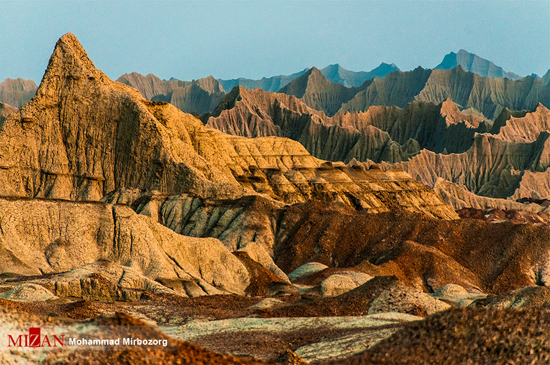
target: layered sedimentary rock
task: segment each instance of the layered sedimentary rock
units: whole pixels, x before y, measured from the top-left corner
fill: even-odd
[[[142,95],[148,100],[168,102],[185,112],[202,114],[212,112],[226,93],[218,81],[211,76],[201,79],[188,82],[172,79],[167,81],[160,79],[152,74],[146,76],[133,72],[134,73],[122,75],[117,81],[133,87],[139,90]]]
[[[484,132],[491,128],[491,122],[474,113],[462,111],[449,99],[438,105],[427,103],[410,103],[405,108],[376,106],[371,107],[365,112],[338,114],[330,118],[307,106],[299,100],[288,95],[238,88],[227,95],[214,113],[205,119],[207,125],[228,133],[250,137],[272,135],[283,136],[299,141],[314,156],[328,160],[350,162],[353,158],[362,161],[370,160],[377,161],[399,162],[419,153],[422,148],[440,152],[456,153],[466,151],[471,145],[475,133]]]
[[[182,235],[197,237],[212,237],[220,240],[231,251],[244,251],[254,260],[283,280],[289,282],[285,275],[273,260],[278,258],[276,251],[295,239],[292,232],[300,226],[300,216],[295,214],[295,208],[290,209],[286,205],[261,197],[247,197],[236,200],[207,200],[189,195],[168,196],[164,194],[143,193],[139,191],[124,189],[107,195],[103,200],[111,203],[128,205],[141,215],[145,215]],[[431,195],[428,191],[416,190],[402,191],[398,190],[388,191],[373,195],[382,201],[397,200],[400,209],[416,212],[416,206],[425,204],[430,207],[426,211],[437,217],[456,218],[455,214],[444,206],[431,206]],[[357,206],[350,211],[358,209],[373,213],[385,211],[384,207],[371,208],[355,200]],[[403,182],[389,180],[387,184],[400,184],[403,188]],[[389,209],[396,209],[397,205],[389,205]],[[290,269],[285,265],[285,270]]]
[[[511,117],[499,130],[499,134],[493,135],[485,133],[476,135],[472,147],[464,153],[447,155],[439,154],[426,150],[399,165],[428,186],[434,187],[440,178],[460,186],[475,194],[492,198],[509,198],[515,201],[523,198],[544,199],[549,197],[548,180],[549,176],[546,172],[550,164],[548,144],[548,125],[550,118],[550,111],[540,103],[536,111],[519,118]],[[481,200],[479,206],[473,203],[471,207],[497,207],[503,209],[518,209],[506,203],[495,206],[496,201],[491,202]],[[448,203],[459,190],[451,188],[456,192],[449,195]],[[455,208],[460,209],[460,204]]]
[[[37,88],[36,83],[32,80],[27,80],[19,78],[17,79],[12,79],[8,78],[0,83],[0,102],[12,105],[18,108],[27,102],[35,95]]]
[[[204,127],[199,120],[166,103],[146,101],[135,89],[112,81],[95,68],[74,36],[69,34],[61,38],[57,44],[37,96],[17,113],[8,117],[0,134],[1,195],[57,198],[75,200],[96,200],[121,186],[172,193],[192,193],[202,197],[237,198],[249,194],[261,194],[289,203],[302,202],[313,197],[336,199],[376,211],[385,211],[398,202],[390,197],[397,194],[407,207],[419,199],[423,202],[416,208],[433,215],[454,216],[436,196],[401,172],[387,174],[344,166],[336,166],[313,157],[297,142],[276,137],[250,139],[226,135],[216,130]]]
[[[227,165],[223,172],[197,153],[195,149],[206,148],[201,140],[205,132],[201,122],[168,104],[147,101],[133,88],[110,80],[100,71],[95,68],[74,36],[68,33],[58,41],[36,96],[18,112],[8,116],[0,133],[0,165],[1,195],[58,198],[76,200],[97,200],[118,186],[128,186],[169,191],[188,190],[202,191],[207,194],[225,191],[230,195],[243,193],[243,189],[228,172]],[[209,155],[213,158],[211,149]]]
[[[334,268],[352,267],[371,276],[395,275],[409,285],[426,292],[433,292],[450,283],[462,285],[469,292],[503,292],[522,286],[549,281],[546,265],[549,249],[547,237],[549,233],[547,226],[528,226],[509,223],[496,224],[472,219],[449,221],[434,219],[401,209],[390,213],[369,214],[346,205],[316,201],[288,206],[277,204],[259,197],[220,202],[203,200],[190,196],[161,196],[128,191],[122,191],[108,196],[106,200],[131,206],[137,213],[147,215],[178,233],[198,237],[211,237],[219,239],[230,250],[245,250],[255,255],[257,261],[274,274],[284,279],[279,270],[288,274],[293,283],[315,285],[320,282],[309,283],[312,279],[297,278],[293,271],[307,263],[318,262],[322,273],[327,267]],[[307,275],[319,275],[318,271]]]
[[[439,184],[438,191],[445,196],[445,201],[459,210],[468,206],[476,208],[524,209],[538,212],[545,208],[535,205],[527,206],[513,201],[524,198],[547,199],[549,185],[545,171],[549,166],[547,141],[550,113],[540,102],[534,112],[503,110],[493,124],[474,110],[461,110],[450,98],[438,105],[426,102],[413,102],[402,108],[394,107],[372,106],[365,112],[338,114],[329,118],[323,113],[310,108],[295,97],[256,90],[252,91],[240,87],[227,95],[213,114],[204,119],[207,125],[231,134],[249,136],[278,135],[297,140],[311,153],[317,157],[334,161],[367,161],[366,166],[381,162],[384,169],[395,167],[394,163],[408,172],[416,179],[433,188],[440,177],[450,184]]]
[[[63,201],[28,199],[0,199],[0,224],[2,228],[0,239],[2,262],[0,272],[21,275],[57,274],[80,268],[82,273],[75,273],[72,277],[46,278],[41,282],[47,282],[56,295],[82,297],[74,293],[85,292],[83,278],[94,273],[105,276],[116,290],[143,290],[173,292],[171,282],[179,282],[180,286],[197,285],[204,293],[218,293],[224,291],[243,294],[249,282],[247,270],[218,239],[184,237],[143,215],[139,215],[127,207],[92,202],[78,203]],[[117,296],[123,300],[123,293]],[[186,295],[184,290],[178,295]]]
[[[519,75],[509,72],[504,71],[501,67],[497,66],[492,62],[461,49],[457,53],[453,52],[447,54],[439,65],[433,69],[444,69],[448,70],[460,66],[465,70],[479,75],[484,77],[493,78],[507,78],[515,81],[521,77]]]

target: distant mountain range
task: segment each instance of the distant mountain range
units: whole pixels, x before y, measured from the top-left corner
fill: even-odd
[[[550,98],[550,92],[545,85],[550,84],[550,69],[542,78],[535,75],[522,78],[497,66],[492,62],[461,49],[446,55],[441,63],[432,70],[420,68],[402,73],[395,64],[382,63],[373,70],[356,72],[348,70],[336,63],[321,69],[311,68],[288,75],[280,75],[256,80],[241,78],[228,80],[216,79],[212,76],[192,81],[182,81],[177,79],[163,80],[152,74],[144,76],[136,73],[122,75],[118,81],[136,88],[149,100],[170,102],[183,111],[201,114],[212,113],[222,98],[236,86],[273,92],[280,92],[296,96],[311,108],[323,111],[329,116],[339,113],[365,111],[372,105],[396,106],[403,107],[413,100],[440,103],[449,98],[464,108],[474,108],[490,119],[497,117],[504,108],[515,110],[531,110],[540,102],[547,105]],[[30,99],[36,90],[36,84],[32,80],[8,79],[0,84],[0,101],[18,107]]]
[[[368,72],[361,71],[359,72],[350,71],[337,64],[330,65],[320,70],[324,77],[334,83],[339,83],[347,87],[356,87],[375,77],[384,77],[391,72],[400,70],[395,64],[389,64],[383,63],[374,69]],[[307,68],[299,72],[294,73],[290,75],[281,75],[264,78],[260,80],[254,80],[242,78],[227,80],[217,79],[223,87],[228,93],[234,87],[239,85],[249,89],[262,88],[264,91],[277,92],[293,80],[312,70]]]
[[[443,60],[435,69],[443,69],[447,70],[457,68],[455,67],[460,66],[465,70],[479,75],[484,77],[493,78],[507,78],[513,80],[517,80],[521,78],[520,76],[514,73],[504,71],[501,67],[497,66],[492,62],[461,49],[456,53],[452,52],[446,55]]]
[[[25,80],[20,78],[14,79],[7,78],[7,79],[0,83],[0,102],[8,104],[15,107],[20,108],[24,104],[30,100],[37,90],[37,86],[33,80]]]
[[[176,79],[172,79],[168,81],[163,80],[152,74],[144,76],[138,73],[123,74],[117,81],[135,88],[139,90],[144,97],[150,100],[168,102],[174,105],[183,111],[201,114],[207,113],[213,110],[226,93],[224,89],[217,80],[211,76],[197,80],[190,81],[181,81]]]

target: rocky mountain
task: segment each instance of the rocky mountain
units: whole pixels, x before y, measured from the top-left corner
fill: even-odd
[[[449,98],[465,109],[472,108],[482,113],[486,118],[495,119],[506,108],[513,111],[532,110],[540,103],[550,106],[550,85],[537,77],[528,76],[517,80],[484,77],[465,71],[460,66],[450,70],[435,70],[419,68],[412,71],[404,72],[392,72],[385,77],[368,80],[358,87],[349,88],[331,82],[316,69],[312,69],[282,88],[280,92],[298,97],[311,108],[322,111],[330,116],[340,113],[366,111],[369,107],[378,105],[403,107],[413,101],[422,101],[438,104]]]
[[[313,67],[301,76],[293,80],[278,92],[295,96],[300,99],[311,108],[324,112],[331,117],[340,109],[341,105],[351,99],[363,87],[355,88],[348,88],[338,83],[334,83],[328,80],[317,68]]]
[[[329,117],[290,95],[234,88],[210,117],[230,129],[267,136],[252,138],[224,134],[165,102],[148,100],[134,88],[111,80],[95,67],[75,36],[67,33],[57,43],[36,96],[18,110],[1,104],[4,120],[0,130],[0,318],[1,330],[23,340],[30,326],[75,339],[112,339],[132,335],[157,341],[141,346],[99,344],[91,346],[24,349],[14,343],[11,351],[0,351],[2,363],[168,363],[241,364],[322,362],[388,358],[375,350],[387,341],[402,340],[402,331],[414,331],[414,339],[436,329],[452,338],[477,339],[494,329],[494,321],[478,312],[490,307],[492,317],[502,312],[525,328],[521,346],[528,361],[539,360],[527,345],[542,338],[529,319],[542,317],[538,310],[547,306],[550,226],[509,219],[498,222],[496,213],[463,219],[434,192],[400,169],[367,161],[333,162],[315,158],[298,142],[278,135],[286,133],[297,137],[319,128],[315,144],[332,148],[322,134],[333,131],[337,147],[341,128],[359,134],[377,130],[398,142],[408,138],[410,150],[418,151],[420,145],[441,148],[435,133],[446,134],[445,145],[462,150],[468,141],[450,137],[474,130],[472,146],[462,153],[421,151],[400,164],[405,167],[417,166],[422,178],[431,179],[427,155],[447,162],[433,171],[494,194],[507,193],[519,167],[524,166],[523,190],[543,192],[547,161],[547,122],[550,112],[543,106],[499,123],[498,134],[490,134],[491,122],[470,110],[462,110],[449,99],[440,104],[414,102],[404,108],[380,107],[361,113]],[[494,346],[472,355],[517,350],[516,342],[496,341],[491,331],[491,342],[473,342],[477,346]],[[464,307],[462,317],[482,318],[462,333],[451,315],[457,307]]]
[[[434,68],[435,70],[440,69],[448,70],[456,68],[457,66],[461,66],[466,71],[471,72],[484,77],[493,78],[507,78],[511,80],[517,80],[521,78],[519,75],[509,72],[504,71],[501,67],[497,66],[492,62],[482,58],[472,53],[470,53],[462,49],[457,52],[459,53],[452,52],[446,55],[440,64]]]
[[[307,68],[303,70],[289,75],[284,75],[274,76],[267,78],[265,77],[260,80],[255,80],[243,78],[234,79],[226,80],[218,79],[218,80],[225,90],[230,91],[237,86],[241,86],[248,89],[254,89],[259,88],[263,90],[273,92],[277,92],[283,87],[291,81],[300,76],[304,74],[307,70]]]
[[[58,40],[37,95],[20,110],[9,115],[0,131],[2,196],[8,197],[2,215],[13,220],[13,233],[3,222],[5,265],[19,273],[61,272],[106,259],[115,264],[115,282],[122,273],[116,265],[136,267],[145,277],[160,281],[160,271],[173,270],[179,279],[185,276],[174,267],[185,268],[186,264],[178,263],[167,242],[176,241],[156,223],[149,226],[136,220],[136,227],[141,227],[140,237],[149,237],[144,244],[132,241],[132,233],[138,228],[124,228],[124,234],[111,227],[135,216],[133,212],[120,211],[108,205],[99,205],[96,212],[88,205],[69,201],[96,201],[116,190],[127,188],[171,194],[188,194],[201,199],[240,199],[247,195],[262,196],[273,204],[300,203],[312,198],[339,202],[374,213],[388,211],[398,206],[442,218],[457,218],[456,214],[431,191],[400,171],[365,170],[361,167],[337,165],[314,158],[297,142],[277,137],[268,137],[253,139],[231,136],[203,126],[199,120],[180,111],[168,103],[147,101],[135,89],[109,79],[95,67],[78,41],[71,33]],[[81,237],[82,242],[73,240],[70,232],[59,233],[57,226],[64,226],[67,219],[73,219],[73,227],[91,232],[91,237]],[[137,257],[127,256],[121,248],[123,244],[104,233],[114,231],[117,240],[129,234],[131,252],[148,251],[148,255]],[[41,218],[38,213],[31,215],[30,222],[17,224],[13,211],[28,212],[34,210],[52,212]],[[13,245],[23,246],[35,239],[43,240],[33,245],[38,251],[31,254],[24,250],[19,253]],[[43,222],[47,233],[35,236],[33,218]],[[38,198],[68,200],[65,204],[41,202]],[[209,285],[223,289],[225,280],[212,280]],[[195,280],[202,280],[189,268],[183,270]],[[128,201],[133,195],[124,195],[117,202]],[[246,270],[239,269],[243,274],[242,283],[246,284]],[[86,223],[76,223],[80,216]],[[110,251],[114,245],[119,251]],[[44,251],[45,259],[38,253]]]
[[[10,105],[3,103],[0,102],[0,129],[9,115],[18,112],[18,109]]]
[[[172,104],[184,112],[202,114],[213,111],[225,94],[225,91],[218,81],[211,76],[201,79],[188,82],[172,79],[168,81],[160,79],[151,73],[146,76],[133,72],[134,73],[122,75],[117,81],[136,88],[147,100],[167,102]]]
[[[550,87],[537,78],[529,76],[516,80],[483,77],[470,72],[464,71],[460,66],[451,70],[425,70],[418,68],[409,72],[389,74],[386,78],[374,80],[371,84],[357,94],[340,108],[339,112],[353,112],[362,111],[373,105],[390,105],[403,106],[414,100],[438,103],[450,98],[458,104],[465,108],[473,108],[489,119],[495,119],[504,108],[515,110],[532,110],[540,103],[550,106]]]
[[[395,64],[391,64],[381,63],[379,66],[368,72],[364,71],[356,72],[348,70],[337,64],[330,65],[319,70],[324,76],[333,83],[337,83],[347,87],[357,87],[361,85],[366,81],[376,77],[384,77],[391,72],[399,70]],[[227,92],[231,91],[236,86],[240,86],[251,90],[259,88],[265,91],[274,92],[279,92],[279,90],[295,79],[300,77],[306,73],[311,72],[312,69],[305,69],[299,72],[288,75],[282,75],[256,80],[242,78],[227,80],[217,79]]]
[[[412,102],[403,108],[393,107],[371,106],[366,112],[346,113],[328,117],[323,113],[310,108],[295,97],[256,90],[252,91],[240,87],[227,95],[214,113],[204,120],[207,125],[231,134],[246,136],[283,136],[299,141],[311,153],[317,157],[333,161],[364,161],[367,168],[374,162],[397,163],[419,181],[437,190],[448,203],[459,209],[466,207],[512,209],[525,209],[539,212],[545,207],[515,203],[521,199],[548,199],[546,136],[548,128],[548,109],[541,104],[532,112],[503,110],[493,124],[474,110],[460,110],[456,104],[449,99],[437,105],[427,102]],[[382,164],[384,169],[391,165]],[[299,84],[293,81],[289,86]]]
[[[549,84],[550,82],[550,68],[546,73],[542,78],[542,79],[545,84]]]
[[[337,64],[330,65],[320,70],[324,77],[332,82],[341,84],[346,87],[357,87],[362,85],[366,81],[375,78],[382,78],[394,71],[399,71],[399,68],[394,64],[381,63],[379,66],[367,72],[364,71],[356,72],[348,70]]]
[[[439,189],[448,190],[443,196],[449,196],[446,200],[457,208],[464,207],[464,203],[458,203],[461,199],[450,201],[465,193],[457,193],[457,188],[447,185],[451,190],[444,188],[439,179],[457,184],[460,188],[484,197],[506,199],[514,201],[525,199],[547,199],[550,195],[548,177],[549,158],[548,139],[548,122],[550,118],[550,111],[540,103],[536,110],[521,117],[511,117],[496,135],[484,133],[475,136],[472,147],[465,152],[458,154],[439,154],[426,150],[399,165],[420,181],[431,187],[439,185]],[[484,205],[488,201],[482,201],[481,206],[492,206],[505,209],[509,203],[504,202],[496,206],[494,201],[489,205]],[[539,207],[538,211],[542,211],[545,207]],[[475,207],[472,202],[468,206]],[[519,209],[516,205],[513,209]]]
[[[226,96],[216,111],[205,120],[207,125],[227,133],[249,137],[258,136],[283,136],[299,141],[314,156],[328,160],[349,162],[354,159],[361,161],[371,160],[377,162],[400,162],[418,153],[425,148],[433,151],[451,153],[463,152],[470,148],[475,134],[488,131],[491,127],[491,122],[474,113],[462,111],[449,99],[439,104],[413,102],[402,108],[394,107],[373,106],[365,112],[338,114],[329,118],[323,113],[310,108],[297,98],[283,94],[278,94],[240,88],[234,90]],[[297,79],[287,86],[296,85]]]
[[[7,79],[0,83],[0,102],[12,105],[18,108],[30,100],[34,95],[37,89],[36,83],[32,80],[25,80],[20,78],[14,79],[7,78]]]

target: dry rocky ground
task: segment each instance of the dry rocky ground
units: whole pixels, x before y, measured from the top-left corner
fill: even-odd
[[[33,99],[18,109],[2,105],[0,144],[0,360],[13,364],[192,364],[331,363],[335,364],[422,363],[544,363],[550,355],[546,335],[550,297],[550,231],[544,211],[464,209],[457,212],[432,190],[397,168],[384,171],[372,164],[329,162],[312,157],[300,143],[281,137],[248,138],[228,135],[204,125],[200,120],[162,101],[147,101],[134,88],[112,81],[95,67],[76,38],[68,33],[58,41],[39,89]],[[65,335],[65,346],[53,348],[16,346],[12,337],[24,339],[30,328],[41,327],[43,336]],[[73,345],[68,339],[107,339],[131,337],[156,341],[146,345],[119,344]],[[442,106],[460,116],[458,109],[448,102]],[[531,203],[544,207],[545,200],[531,197]],[[525,124],[531,115],[508,126]],[[297,103],[297,98],[286,95],[286,102]],[[502,134],[519,135],[503,128]],[[469,116],[472,124],[483,120]],[[542,124],[532,130],[538,134]]]

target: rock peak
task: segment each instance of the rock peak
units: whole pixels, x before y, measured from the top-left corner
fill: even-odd
[[[59,89],[59,83],[60,81],[67,86],[74,86],[83,82],[100,82],[106,84],[110,82],[107,76],[95,67],[93,63],[88,57],[87,53],[74,34],[68,33],[60,38],[57,42],[51,56],[45,73],[37,93],[40,95],[47,94],[49,90]]]

